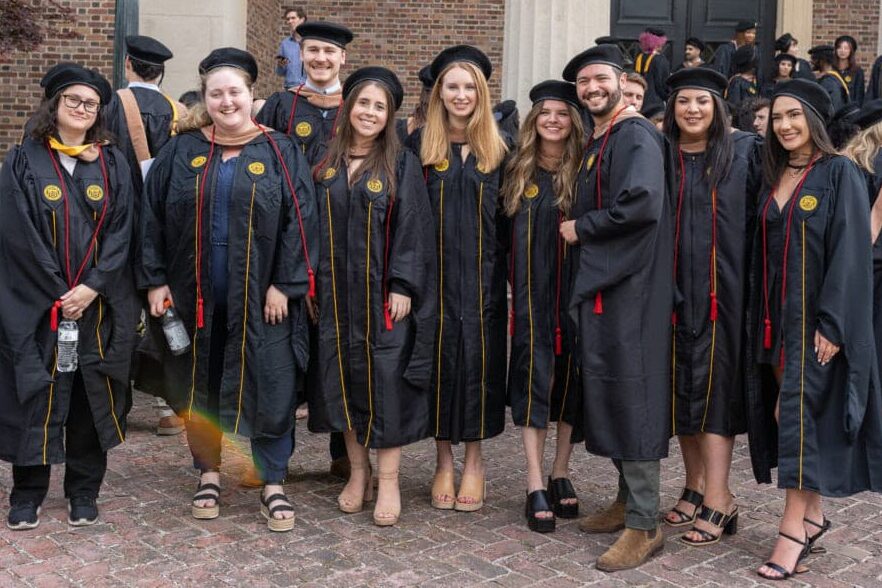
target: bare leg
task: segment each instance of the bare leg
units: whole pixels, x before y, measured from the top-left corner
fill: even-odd
[[[697,435],[679,435],[678,440],[680,445],[686,471],[686,480],[685,487],[699,493],[704,494],[705,486],[705,470]],[[687,515],[691,515],[699,508],[686,501],[680,500],[675,507]],[[666,513],[665,520],[672,524],[680,523],[682,517],[672,510]]]
[[[522,428],[522,436],[524,445],[527,464],[527,492],[531,493],[545,488],[544,483],[543,467],[545,443],[547,436],[547,429],[540,429],[528,426]],[[536,513],[536,518],[553,518],[553,512],[549,511],[540,511]]]
[[[807,509],[814,499],[811,492],[803,490],[787,489],[786,493],[784,513],[780,523],[779,531],[801,541],[806,540],[806,533],[803,520],[806,515]],[[777,564],[787,570],[795,570],[798,558],[803,546],[789,539],[779,536],[769,561]],[[774,578],[780,578],[782,574],[764,565],[758,569],[759,574]]]
[[[734,507],[734,499],[729,489],[729,476],[734,442],[734,438],[707,433],[701,433],[695,437],[699,448],[705,474],[704,504],[713,509],[727,514],[731,512]],[[716,536],[720,533],[720,529],[703,520],[696,520],[695,526]],[[687,534],[687,538],[693,541],[703,541],[701,535],[691,530]]]
[[[394,524],[400,515],[401,503],[398,477],[401,455],[401,447],[378,449],[378,494],[373,516],[375,520],[381,523]]]
[[[441,493],[437,494],[433,491],[433,498],[446,503],[452,503],[455,499],[455,490],[453,490],[453,474],[455,469],[451,441],[436,440],[436,474],[449,472],[450,476],[450,484],[449,489],[452,494],[447,494],[447,489]]]
[[[347,451],[351,466],[349,480],[337,499],[343,509],[359,507],[365,499],[369,499],[372,489],[370,483],[370,467],[368,450],[358,442],[354,429],[343,433]]]
[[[552,479],[565,478],[569,478],[569,466],[573,448],[571,438],[573,427],[569,424],[562,421],[558,421],[557,428],[557,437],[555,457],[552,468]],[[560,504],[577,504],[579,499],[573,498],[560,499]]]
[[[463,484],[461,483],[460,493],[457,498],[457,503],[467,505],[476,504],[482,501],[483,497],[483,490],[484,468],[481,449],[481,441],[465,442],[465,457],[463,471],[463,480],[478,478],[481,480],[481,488],[471,488],[469,492],[480,492],[480,497],[470,494],[462,494]]]

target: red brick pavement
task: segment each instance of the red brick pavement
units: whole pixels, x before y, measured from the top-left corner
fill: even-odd
[[[270,533],[258,512],[258,492],[237,486],[237,477],[246,465],[247,442],[230,443],[225,451],[221,517],[213,521],[196,521],[189,516],[189,500],[197,483],[182,436],[163,439],[152,434],[153,415],[148,397],[137,395],[126,444],[111,452],[108,475],[99,504],[102,518],[94,527],[69,528],[59,477],[55,478],[37,530],[18,532],[0,529],[0,586],[216,586],[220,585],[341,587],[421,585],[448,588],[470,585],[563,587],[590,584],[601,586],[753,586],[761,583],[754,570],[770,552],[783,502],[782,491],[753,483],[744,439],[737,443],[732,474],[741,512],[739,533],[705,549],[688,548],[669,538],[662,555],[637,570],[610,575],[595,570],[593,562],[613,540],[613,535],[584,536],[573,521],[560,521],[557,532],[545,536],[529,532],[523,520],[524,470],[517,431],[513,428],[485,445],[489,489],[486,507],[474,514],[436,511],[429,506],[428,490],[434,463],[432,443],[423,442],[405,450],[401,473],[403,513],[398,527],[381,529],[372,525],[370,510],[351,516],[337,511],[335,499],[343,483],[327,475],[326,437],[302,433],[292,462],[293,478],[286,488],[297,509],[297,523],[292,533]],[[829,552],[809,559],[810,571],[791,584],[825,587],[882,586],[882,496],[867,494],[825,502],[834,528],[823,541]],[[576,449],[572,477],[586,511],[602,507],[615,493],[615,471],[608,462]],[[676,455],[663,463],[663,506],[671,506],[683,483],[683,469]],[[7,463],[0,465],[0,501],[4,517],[12,475]]]

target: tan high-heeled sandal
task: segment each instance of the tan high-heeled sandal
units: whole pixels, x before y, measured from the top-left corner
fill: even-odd
[[[486,482],[483,474],[478,475],[463,473],[459,492],[456,498],[454,509],[461,512],[473,512],[482,508],[484,504],[484,498],[486,490]],[[470,502],[462,501],[469,498],[473,500]]]
[[[431,492],[431,504],[433,508],[444,510],[450,510],[454,509],[455,503],[455,474],[453,470],[445,470],[441,471],[436,471],[434,477]]]
[[[359,495],[355,497],[346,494],[345,489],[338,497],[338,508],[343,512],[349,514],[357,513],[362,511],[365,502],[371,502],[373,497],[372,469],[369,461],[361,463],[351,463],[350,472],[361,471],[366,471],[367,473],[365,484],[363,490]]]
[[[378,489],[377,503],[374,509],[373,518],[375,525],[380,526],[393,526],[398,522],[401,510],[400,489],[396,491],[397,503],[397,507],[393,509],[384,508],[380,508],[381,498],[380,490]],[[387,472],[379,472],[378,475],[379,484],[382,484],[382,480],[395,480],[397,484],[399,474],[398,470]]]

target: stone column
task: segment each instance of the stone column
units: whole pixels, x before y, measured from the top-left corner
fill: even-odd
[[[777,0],[776,38],[786,32],[790,33],[799,41],[800,57],[808,60],[808,51],[812,46],[813,18],[813,3],[802,0]]]

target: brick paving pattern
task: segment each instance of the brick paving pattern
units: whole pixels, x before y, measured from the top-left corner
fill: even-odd
[[[327,437],[301,432],[286,489],[297,510],[297,522],[292,533],[271,534],[258,511],[258,490],[238,487],[237,478],[247,464],[247,439],[225,445],[221,517],[210,522],[191,519],[189,502],[197,482],[183,437],[155,437],[151,399],[139,394],[129,421],[128,442],[110,453],[108,474],[99,503],[101,518],[94,527],[70,528],[58,474],[43,507],[40,527],[32,531],[0,530],[0,586],[218,586],[222,585],[343,587],[378,586],[580,586],[754,586],[762,583],[753,571],[770,554],[783,504],[783,491],[753,483],[745,439],[737,441],[732,476],[741,514],[738,534],[703,550],[682,546],[669,535],[663,554],[636,570],[609,575],[594,569],[594,562],[615,536],[580,534],[574,521],[559,521],[557,532],[543,536],[529,531],[523,518],[524,468],[518,431],[512,426],[501,436],[485,444],[488,480],[487,504],[478,514],[432,510],[428,495],[434,464],[433,444],[428,440],[405,449],[401,474],[403,513],[398,527],[381,529],[372,525],[370,505],[362,514],[346,515],[337,510],[336,498],[344,482],[327,475]],[[823,587],[882,586],[882,495],[866,494],[826,502],[826,513],[835,525],[822,542],[829,552],[808,559],[809,571],[789,583]],[[583,512],[599,508],[613,498],[617,482],[611,463],[575,449],[572,479],[580,495]],[[663,462],[663,507],[670,507],[682,488],[684,472],[673,442],[671,458]],[[4,518],[12,479],[9,465],[0,464],[0,501]]]

